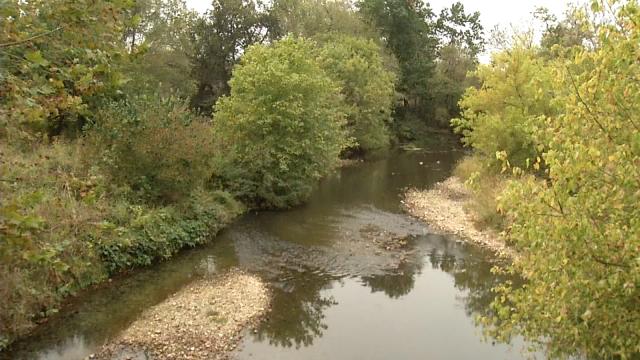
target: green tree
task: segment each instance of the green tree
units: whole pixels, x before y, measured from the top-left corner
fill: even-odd
[[[511,165],[526,168],[528,163],[533,163],[540,153],[540,147],[546,142],[537,136],[538,130],[544,128],[544,117],[558,114],[560,104],[555,99],[557,94],[552,85],[554,75],[546,60],[539,56],[536,48],[518,44],[514,48],[494,55],[491,64],[480,66],[475,73],[482,85],[478,88],[473,87],[468,89],[460,103],[463,110],[461,117],[451,121],[455,131],[463,135],[463,143],[474,148],[479,155],[486,160],[487,164],[495,169],[500,169],[504,159]],[[501,154],[499,159],[496,154]]]
[[[589,46],[594,47],[596,43],[594,28],[588,23],[583,9],[576,7],[571,7],[566,11],[564,19],[558,20],[556,16],[550,13],[548,9],[544,8],[537,8],[533,16],[545,26],[540,44],[544,55],[551,58],[560,56],[559,51],[568,51],[575,47],[580,47]]]
[[[466,90],[471,87],[477,87],[479,86],[476,76],[468,76],[468,74],[475,70],[477,66],[476,59],[469,54],[466,50],[454,45],[449,45],[440,49],[440,54],[438,59],[434,76],[434,86],[432,91],[434,98],[434,120],[436,124],[440,126],[449,124],[451,119],[460,116],[459,102]]]
[[[386,41],[386,45],[394,54],[400,64],[400,77],[397,90],[403,95],[405,106],[424,114],[431,106],[430,86],[435,68],[435,63],[438,40],[435,32],[436,26],[433,13],[430,7],[419,0],[361,0],[358,5],[363,16],[375,26]]]
[[[484,31],[480,21],[480,12],[475,12],[471,14],[467,14],[462,3],[456,1],[450,8],[446,8],[441,11],[436,23],[436,30],[440,40],[441,46],[448,47],[455,47],[463,50],[471,58],[475,60],[480,53],[484,50]]]
[[[194,115],[183,101],[175,98],[161,98],[158,94],[133,96],[126,101],[113,102],[96,113],[95,120],[88,129],[87,136],[90,146],[87,150],[93,160],[103,171],[109,182],[115,186],[124,186],[134,191],[141,198],[150,202],[169,204],[183,199],[195,189],[203,187],[209,177],[214,156],[210,123],[201,117]]]
[[[276,0],[270,12],[274,20],[273,34],[278,37],[290,34],[307,37],[311,37],[331,32],[354,36],[377,39],[377,32],[362,20],[349,0]]]
[[[151,93],[158,93],[163,96],[169,96],[176,93],[185,98],[192,96],[195,91],[195,84],[190,72],[192,67],[190,56],[193,52],[191,40],[191,31],[197,19],[197,14],[188,8],[184,0],[136,0],[136,7],[129,11],[125,33],[125,40],[128,44],[130,53],[130,61],[125,73],[134,80],[129,82],[127,92],[134,93],[148,91],[145,87],[152,89]]]
[[[326,75],[315,59],[316,55],[315,44],[307,40],[288,37],[269,46],[255,45],[250,48],[234,71],[230,96],[222,98],[216,106],[214,132],[220,148],[219,153],[224,155],[217,167],[215,175],[223,186],[250,203],[260,207],[288,207],[296,205],[307,199],[316,181],[337,166],[339,153],[347,146],[339,87]]]
[[[548,169],[548,180],[543,181],[530,176],[513,182],[502,198],[502,207],[512,224],[509,235],[520,255],[511,269],[525,276],[526,284],[520,287],[506,285],[498,288],[499,296],[494,303],[495,317],[490,322],[496,334],[506,339],[519,333],[548,351],[550,357],[566,358],[570,356],[609,359],[634,359],[640,356],[640,151],[640,91],[638,55],[640,51],[640,8],[635,0],[616,4],[614,21],[600,27],[597,35],[598,46],[595,50],[583,49],[556,68],[553,86],[561,90],[564,113],[547,118],[545,135],[548,140],[548,148],[543,157]],[[609,11],[609,2],[593,1],[592,6],[600,17]]]
[[[391,120],[391,115],[394,97],[394,75],[384,68],[380,47],[370,40],[342,35],[328,35],[321,38],[323,43],[319,53],[320,64],[330,77],[341,86],[345,102],[345,111],[347,115],[347,126],[350,136],[354,138],[353,150],[367,153],[387,147],[389,143],[388,125]]]
[[[204,114],[210,114],[213,106],[219,97],[228,94],[230,89],[228,83],[231,78],[232,70],[248,47],[253,44],[265,41],[268,37],[268,26],[270,17],[263,4],[257,0],[213,0],[212,9],[196,21],[191,32],[193,51],[191,58],[193,64],[192,75],[197,84],[197,91],[192,100],[192,105]]]

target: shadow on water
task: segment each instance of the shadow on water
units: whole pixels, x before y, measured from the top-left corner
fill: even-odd
[[[18,343],[2,358],[79,359],[87,356],[134,321],[141,313],[198,277],[219,273],[231,267],[237,267],[262,277],[273,290],[272,310],[265,321],[249,332],[235,356],[240,359],[385,359],[392,358],[483,359],[520,358],[520,354],[505,347],[483,342],[472,318],[476,314],[485,312],[492,297],[491,288],[502,281],[490,272],[493,262],[491,254],[448,237],[434,234],[423,224],[403,214],[400,208],[400,195],[405,187],[427,187],[447,177],[460,154],[454,151],[394,153],[387,158],[344,169],[321,183],[308,204],[290,211],[248,214],[215,238],[209,245],[186,251],[172,260],[137,272],[77,298],[67,309],[42,326],[30,337]],[[402,248],[388,250],[382,241],[389,238],[403,239]]]

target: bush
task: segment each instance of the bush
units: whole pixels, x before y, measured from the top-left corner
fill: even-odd
[[[345,111],[347,115],[347,127],[350,136],[354,138],[355,142],[352,146],[352,150],[361,151],[366,153],[386,148],[389,144],[389,135],[388,126],[390,122],[394,97],[394,75],[384,68],[381,48],[371,40],[335,34],[319,37],[323,45],[320,50],[319,58],[322,67],[333,80],[341,86],[345,102]]]
[[[158,260],[168,259],[185,247],[194,247],[206,242],[221,229],[228,224],[243,211],[243,207],[228,194],[220,191],[211,192],[196,189],[184,203],[158,208],[148,208],[127,203],[119,204],[105,221],[100,224],[101,231],[100,236],[93,239],[99,254],[109,273],[113,274],[136,267],[147,266]]]
[[[0,52],[0,120],[0,126],[10,126],[13,139],[31,138],[44,132],[50,136],[56,136],[66,131],[79,131],[86,117],[90,115],[98,99],[113,96],[124,81],[118,68],[124,53],[121,44],[122,32],[121,26],[128,7],[127,2],[118,1],[68,0],[43,0],[25,1],[12,0],[0,2],[0,37],[3,43],[14,44],[2,48]],[[36,34],[44,34],[47,36],[32,36]]]
[[[308,198],[316,181],[337,167],[340,153],[347,145],[341,99],[338,86],[325,74],[315,60],[315,44],[307,40],[288,37],[269,46],[256,45],[251,47],[244,56],[242,61],[235,69],[231,83],[231,94],[218,102],[214,119],[215,136],[219,149],[219,154],[225,154],[217,164],[215,174],[218,183],[253,206],[271,208],[281,208],[297,205]]]
[[[94,248],[85,235],[94,231],[105,205],[96,186],[98,179],[88,175],[78,160],[80,152],[75,144],[57,143],[52,146],[35,146],[25,153],[0,142],[0,287],[0,349],[17,334],[23,334],[34,325],[33,321],[56,311],[56,307],[61,299],[77,290],[104,278],[104,269]]]
[[[187,196],[192,190],[203,186],[208,180],[212,171],[213,145],[211,126],[205,119],[194,115],[182,101],[174,98],[162,99],[156,96],[138,96],[131,100],[113,103],[99,112],[89,132],[93,159],[103,169],[108,180],[116,185],[130,188],[142,199],[166,204],[175,202]]]
[[[243,207],[226,193],[195,188],[181,202],[164,207],[151,207],[143,203],[133,204],[130,196],[122,196],[111,188],[108,180],[98,175],[92,175],[91,170],[80,160],[85,151],[78,142],[34,146],[27,152],[20,151],[0,142],[0,258],[0,333],[0,350],[17,336],[27,333],[35,324],[37,320],[56,312],[59,304],[65,297],[120,271],[150,264],[157,260],[169,258],[182,248],[203,243],[242,212]]]

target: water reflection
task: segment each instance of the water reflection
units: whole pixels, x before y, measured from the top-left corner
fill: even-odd
[[[322,290],[326,290],[338,278],[316,271],[304,271],[285,283],[274,286],[273,291],[273,305],[272,310],[267,320],[261,324],[255,337],[257,341],[267,341],[272,345],[284,347],[296,347],[312,345],[315,338],[321,337],[328,326],[323,322],[326,309],[331,306],[337,304],[333,297],[322,295]]]
[[[404,261],[406,262],[401,262],[399,268],[395,271],[382,275],[365,276],[361,278],[362,283],[370,288],[373,293],[378,292],[382,292],[392,299],[396,299],[401,297],[410,293],[415,284],[415,276],[419,273],[422,268],[422,262],[412,261],[413,262]]]
[[[312,356],[318,353],[325,353],[320,350],[301,351],[300,347],[323,348],[325,344],[314,345],[316,341],[340,326],[341,320],[326,316],[331,307],[347,307],[354,299],[350,296],[345,297],[340,288],[366,287],[372,293],[383,293],[388,300],[377,299],[377,306],[384,307],[391,301],[401,301],[406,297],[423,300],[425,308],[429,306],[429,295],[434,292],[455,292],[453,298],[463,309],[464,316],[462,320],[469,325],[473,323],[472,316],[485,313],[494,295],[490,288],[505,280],[490,272],[493,262],[490,254],[447,237],[432,234],[410,238],[410,257],[385,273],[338,278],[324,273],[322,269],[306,270],[287,275],[287,281],[276,286],[274,290],[273,308],[268,319],[259,326],[257,333],[250,336],[238,354],[238,358],[288,358],[289,348],[297,349],[290,358]],[[415,321],[406,325],[410,328],[418,328],[430,319],[420,319],[421,312],[417,310]],[[432,274],[447,273],[448,281],[429,282]],[[452,307],[445,303],[442,313],[460,313],[460,307]],[[495,349],[489,344],[483,344],[478,337],[474,346]],[[370,329],[361,328],[358,336],[367,337]],[[414,289],[417,281],[427,286],[422,290]],[[357,311],[353,308],[340,311],[352,313]],[[369,298],[362,298],[363,303],[369,302]],[[423,353],[417,352],[411,356],[417,356]],[[461,324],[455,324],[454,328],[459,328]],[[497,355],[506,350],[501,348]]]

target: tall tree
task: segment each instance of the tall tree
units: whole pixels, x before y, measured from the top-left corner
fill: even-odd
[[[132,59],[128,75],[136,80],[129,83],[136,87],[149,87],[163,95],[177,92],[183,97],[193,96],[195,86],[190,74],[191,68],[191,62],[189,56],[192,52],[190,32],[197,18],[197,14],[188,8],[184,0],[136,0],[136,6],[129,11],[127,25],[124,36]],[[140,92],[146,89],[136,89]]]
[[[274,22],[274,35],[283,36],[290,33],[301,36],[312,37],[320,34],[332,32],[355,36],[370,38],[376,38],[377,34],[374,29],[363,21],[352,4],[349,0],[275,0],[271,12]]]
[[[191,37],[193,44],[192,65],[193,63],[192,74],[197,83],[197,93],[192,99],[192,106],[196,108],[203,113],[210,114],[213,106],[218,98],[229,93],[230,88],[228,82],[231,77],[232,69],[246,49],[252,44],[264,42],[268,36],[270,18],[264,4],[258,0],[214,0],[210,11],[196,21],[192,30]]]
[[[436,52],[438,45],[438,40],[436,36],[434,14],[429,5],[419,0],[361,0],[358,5],[362,14],[369,21],[378,29],[389,47],[398,60],[400,67],[400,79],[397,90],[403,94],[405,104],[418,111],[424,113],[430,106],[431,98],[429,90],[430,83],[435,67]]]
[[[438,35],[442,46],[452,47],[456,47],[463,50],[470,58],[475,59],[484,49],[484,31],[480,21],[480,13],[478,12],[467,14],[462,3],[458,2],[453,4],[449,7],[442,10],[437,20],[436,29]]]

